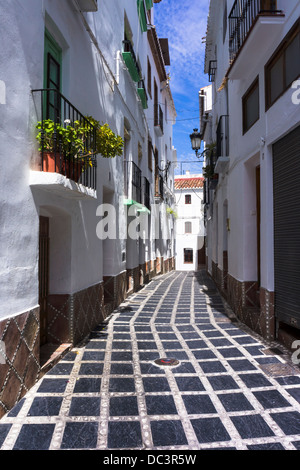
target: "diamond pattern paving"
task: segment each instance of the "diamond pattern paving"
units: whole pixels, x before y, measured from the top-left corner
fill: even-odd
[[[248,450],[296,450],[300,448],[300,369],[289,361],[288,355],[265,343],[236,321],[231,321],[214,286],[203,271],[199,273],[172,272],[156,278],[140,291],[127,299],[106,321],[93,331],[86,341],[72,350],[29,391],[15,407],[0,420],[0,450],[21,449],[101,449],[138,450],[145,449],[178,450],[225,449]],[[166,366],[155,362],[158,358],[166,360]]]

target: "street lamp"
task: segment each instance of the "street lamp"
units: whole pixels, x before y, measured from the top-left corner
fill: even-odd
[[[198,152],[201,146],[201,135],[197,128],[193,129],[194,132],[190,135],[192,149],[195,151],[196,155],[197,158],[198,156]]]

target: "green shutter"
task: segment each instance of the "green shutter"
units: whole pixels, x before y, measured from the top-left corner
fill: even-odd
[[[130,74],[133,81],[138,82],[140,79],[139,71],[138,70],[135,61],[131,52],[123,52],[122,55],[125,63],[128,69]]]
[[[147,100],[147,96],[144,88],[142,86],[141,88],[137,88],[137,91],[142,103],[143,109],[147,109],[148,107]]]
[[[153,1],[151,0],[145,0],[146,8],[148,10],[150,10],[153,6]]]
[[[144,4],[144,0],[137,0],[137,5],[139,18],[142,31],[145,32],[147,31],[147,22],[145,9]]]

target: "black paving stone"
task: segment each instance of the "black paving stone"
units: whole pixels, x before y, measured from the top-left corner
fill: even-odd
[[[145,397],[146,401],[147,411],[149,415],[164,415],[177,414],[177,411],[176,406],[174,400],[172,396],[152,396],[150,395]]]
[[[132,375],[133,373],[133,365],[130,363],[112,363],[110,369],[111,374],[114,375]]]
[[[251,451],[259,450],[266,451],[281,450],[285,450],[285,449],[282,444],[278,443],[269,443],[265,444],[257,444],[249,445],[247,446],[248,450],[253,450]]]
[[[201,381],[198,377],[186,376],[184,377],[175,377],[176,382],[178,387],[180,391],[204,391],[205,389]]]
[[[211,350],[207,349],[201,349],[203,350],[198,350],[192,351],[196,359],[212,359],[217,357]]]
[[[112,392],[135,392],[135,383],[133,378],[124,378],[120,377],[118,378],[110,378],[109,385],[109,391]]]
[[[10,430],[11,426],[11,424],[1,424],[0,422],[0,445],[1,447],[8,434]]]
[[[98,423],[94,422],[66,422],[65,428],[62,442],[61,449],[92,449],[96,448],[97,443],[98,429]]]
[[[182,397],[188,414],[203,414],[216,413],[216,410],[209,396],[204,394],[202,395],[183,395]]]
[[[121,350],[119,349],[126,350],[130,350],[130,352],[132,348],[131,346],[131,342],[127,341],[128,342],[122,341],[113,341],[112,345],[112,349]]]
[[[232,416],[231,419],[236,428],[243,439],[269,437],[274,435],[274,433],[263,418],[259,415],[249,415],[245,416]]]
[[[249,361],[245,359],[240,359],[242,360],[229,360],[228,362],[231,367],[236,371],[246,371],[257,370],[255,366]]]
[[[142,438],[140,424],[139,422],[124,421],[120,422],[108,422],[108,449],[120,449],[129,448],[127,449],[137,448],[142,446]]]
[[[196,372],[193,366],[190,362],[181,362],[179,365],[173,368],[172,369],[173,373],[176,374],[184,374],[188,373],[195,374]]]
[[[157,392],[162,391],[162,392],[171,390],[169,384],[168,380],[164,377],[144,377],[143,379],[143,383],[145,392]]]
[[[138,349],[143,350],[155,350],[157,349],[157,345],[156,342],[152,341],[146,341],[142,342],[138,341],[137,343],[138,347]]]
[[[103,361],[105,357],[105,352],[103,351],[85,351],[82,359],[84,361]]]
[[[55,424],[23,424],[23,425],[13,448],[15,450],[48,450],[50,445],[55,426]]]
[[[86,350],[95,349],[99,349],[101,350],[106,348],[107,342],[103,340],[104,341],[90,341],[86,346]]]
[[[92,363],[82,363],[80,367],[79,374],[80,375],[102,375],[103,371],[104,364],[100,363],[94,363],[90,362]]]
[[[296,411],[290,411],[292,412],[287,412],[275,413],[271,414],[271,416],[274,420],[280,427],[285,434],[287,435],[300,434],[300,413]]]
[[[205,373],[226,372],[226,368],[223,366],[221,362],[217,361],[208,361],[206,362],[202,361],[198,363],[202,369],[204,373]]]
[[[243,393],[229,393],[227,394],[219,394],[218,397],[227,412],[231,412],[244,411],[252,410],[254,409],[250,402],[248,400]]]
[[[70,363],[65,363],[61,362],[53,367],[49,372],[48,370],[48,375],[70,375],[74,365],[73,363],[69,364]]]
[[[287,389],[287,392],[296,400],[300,403],[300,388],[296,388],[292,389]]]
[[[221,419],[217,417],[215,418],[207,418],[191,419],[191,422],[198,440],[200,444],[203,443],[218,442],[227,441],[231,440],[230,436],[226,429],[222,423]]]
[[[231,390],[237,389],[239,388],[238,384],[235,381],[231,376],[227,375],[220,375],[218,376],[214,376],[208,377],[208,379],[212,387],[215,391],[228,390],[233,389]]]
[[[95,393],[100,392],[101,383],[101,379],[99,378],[78,378],[76,382],[74,389],[74,393]]]
[[[243,356],[243,353],[236,348],[232,347],[228,347],[230,348],[225,348],[219,349],[219,353],[225,358],[239,357]]]
[[[60,410],[63,398],[58,397],[36,397],[33,401],[27,416],[55,416],[59,415]]]
[[[110,416],[138,416],[139,414],[138,406],[137,401],[137,397],[133,396],[125,396],[121,397],[111,397],[110,400],[110,411],[109,409]]]
[[[8,414],[9,417],[16,417],[20,411],[25,401],[25,398],[23,398],[14,406]]]
[[[159,421],[151,421],[151,427],[153,442],[154,446],[172,446],[176,445],[181,446],[187,445],[188,443],[181,421],[175,420],[163,420]]]
[[[252,374],[240,374],[239,376],[245,384],[247,387],[252,388],[261,387],[272,386],[272,385],[263,374],[259,373],[254,373]]]
[[[100,405],[101,399],[98,397],[73,397],[71,403],[69,414],[71,416],[99,416],[100,412]]]
[[[42,381],[37,391],[39,393],[62,393],[65,391],[68,381],[67,379],[61,379],[47,378],[45,377]]]
[[[256,398],[261,404],[265,409],[284,407],[285,407],[289,406],[289,402],[276,390],[270,390],[266,391],[262,391],[254,392],[253,393]]]

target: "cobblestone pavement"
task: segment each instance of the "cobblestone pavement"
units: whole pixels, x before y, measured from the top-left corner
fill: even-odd
[[[170,450],[230,449],[243,450],[300,450],[300,368],[293,365],[284,351],[280,351],[272,344],[266,344],[234,319],[230,320],[228,313],[211,280],[202,271],[198,273],[173,272],[156,278],[141,290],[127,299],[103,324],[96,328],[85,342],[74,348],[50,371],[41,379],[13,409],[0,420],[0,450],[18,449],[55,450],[59,449]],[[158,358],[170,359],[162,365],[155,364]],[[175,359],[175,365],[166,365],[171,359]]]

